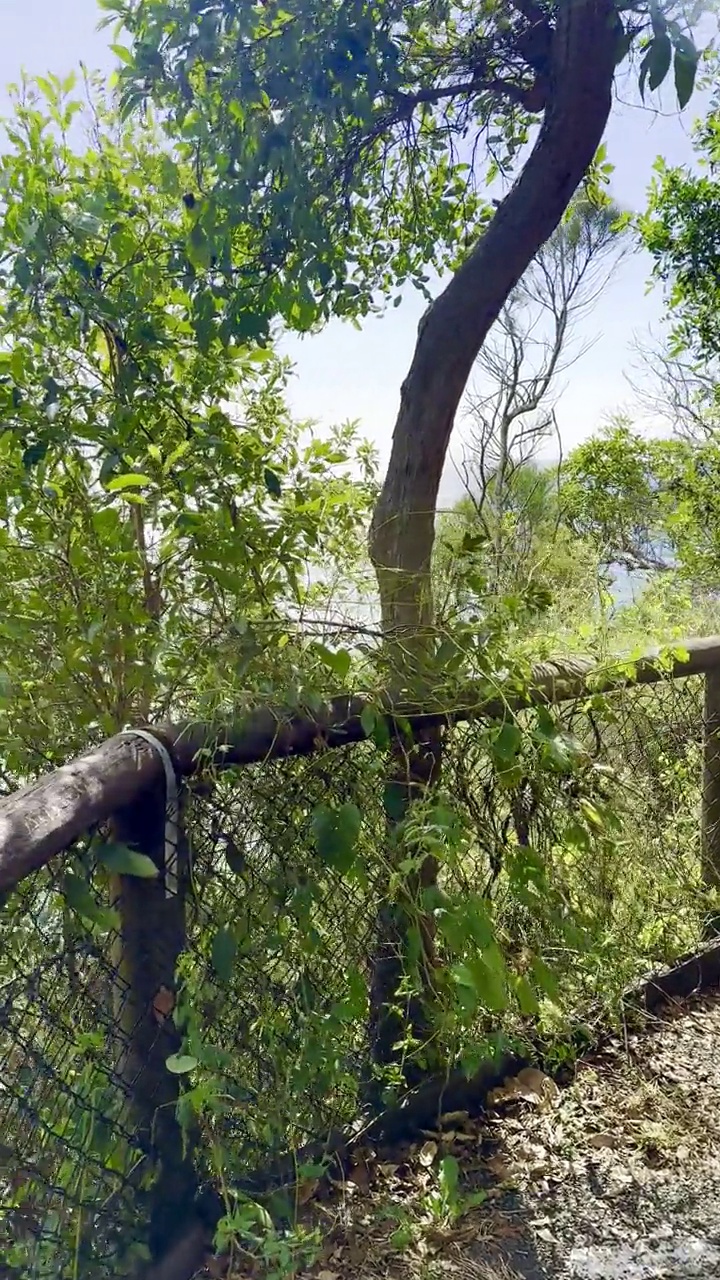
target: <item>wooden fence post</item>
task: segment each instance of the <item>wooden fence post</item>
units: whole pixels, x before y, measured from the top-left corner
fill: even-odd
[[[703,729],[704,733],[703,781],[701,806],[701,868],[704,887],[708,889],[720,889],[720,669],[707,670],[705,677]],[[707,923],[707,933],[714,935],[720,922],[720,916],[714,911]]]
[[[152,858],[160,874],[153,879],[122,875],[115,878],[113,897],[120,919],[115,968],[115,1020],[117,1039],[116,1067],[131,1106],[132,1120],[142,1150],[149,1152],[155,1176],[149,1195],[149,1246],[153,1259],[160,1258],[191,1223],[198,1187],[191,1157],[177,1118],[178,1078],[167,1069],[166,1060],[179,1049],[180,1037],[173,1021],[176,961],[186,944],[183,875],[178,875],[178,889],[169,897],[165,884],[165,779],[143,790],[131,804],[113,815],[114,839]]]

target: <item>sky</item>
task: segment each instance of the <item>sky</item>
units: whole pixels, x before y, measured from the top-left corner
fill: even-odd
[[[281,348],[296,364],[289,388],[289,403],[298,417],[314,419],[325,427],[349,419],[358,420],[363,434],[375,442],[383,465],[388,457],[401,384],[411,361],[418,321],[427,303],[412,289],[404,295],[403,305],[365,322],[361,333],[348,323],[331,322],[321,334],[303,338],[288,335]],[[594,431],[612,412],[631,406],[632,394],[626,376],[636,362],[632,341],[661,331],[663,307],[660,289],[647,290],[651,264],[647,256],[639,252],[625,258],[617,267],[606,289],[577,329],[577,342],[594,344],[567,373],[556,409],[564,453]],[[5,113],[9,104],[4,88],[25,70],[30,76],[52,71],[62,76],[82,61],[91,69],[111,70],[110,32],[96,30],[101,15],[95,0],[3,0],[0,24],[0,112]],[[690,134],[693,118],[703,110],[703,99],[698,94],[681,116],[673,109],[671,92],[661,104],[663,111],[617,99],[606,137],[609,160],[615,165],[611,195],[623,207],[635,210],[643,208],[655,158],[661,154],[670,165],[692,161]],[[454,466],[447,465],[440,505],[450,503],[462,490]],[[462,454],[461,446],[456,439],[450,449],[457,462]]]

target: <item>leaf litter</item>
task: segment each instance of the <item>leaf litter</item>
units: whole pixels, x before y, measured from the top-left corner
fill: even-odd
[[[314,1185],[299,1212],[306,1228],[318,1228],[323,1245],[313,1266],[292,1273],[292,1280],[702,1280],[720,1274],[720,997],[704,995],[670,1007],[642,1031],[620,1036],[576,1063],[571,1084],[561,1088],[542,1071],[528,1067],[493,1091],[480,1117],[457,1111],[441,1117],[436,1130],[422,1132],[415,1143],[389,1151],[360,1147],[345,1178]],[[234,1265],[223,1272],[231,1280],[269,1280],[271,1271]]]

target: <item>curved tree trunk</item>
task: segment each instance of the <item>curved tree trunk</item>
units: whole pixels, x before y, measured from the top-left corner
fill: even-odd
[[[431,652],[433,609],[430,575],[437,496],[455,415],[478,352],[504,303],[541,246],[555,230],[599,146],[610,111],[614,69],[621,30],[613,0],[559,0],[557,25],[552,38],[552,65],[549,97],[538,139],[516,183],[499,206],[486,232],[422,319],[412,364],[404,383],[388,469],[371,526],[370,553],[377,572],[385,631],[399,687],[419,689],[425,657]],[[411,914],[395,903],[382,906],[371,986],[370,1029],[376,1060],[386,1062],[397,1033],[397,987]],[[441,764],[441,743],[437,734],[432,740],[416,742],[414,750],[397,749],[392,777],[405,796],[404,810],[413,797],[438,781]],[[428,952],[423,971],[433,973],[430,920],[421,930]],[[426,886],[434,880],[435,867],[424,868],[417,879]],[[423,1037],[425,1019],[411,1013],[418,1039]],[[389,844],[397,859],[399,841]]]

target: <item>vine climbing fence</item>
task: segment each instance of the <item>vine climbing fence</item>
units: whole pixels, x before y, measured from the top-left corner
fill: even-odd
[[[720,638],[627,663],[555,662],[536,667],[529,680],[488,696],[487,689],[468,689],[448,708],[402,708],[343,697],[312,716],[259,710],[233,726],[163,726],[121,734],[3,800],[0,814],[0,1280],[147,1274],[179,1280],[199,1267],[217,1219],[272,1189],[282,1219],[282,1181],[317,1177],[318,1159],[356,1125],[369,1099],[397,1097],[414,1063],[415,1079],[439,1069],[437,1050],[412,1038],[408,1012],[422,982],[423,923],[431,920],[443,1065],[472,1075],[498,1046],[556,1037],[603,1018],[632,980],[700,946],[713,922],[720,864]],[[389,853],[387,753],[430,730],[443,733],[443,783],[406,826],[401,863]],[[378,937],[386,914],[414,878],[418,888],[405,940],[405,969],[394,993],[400,1047],[391,1061],[378,1063],[367,1032],[376,1020]],[[433,864],[432,884],[414,873]]]

